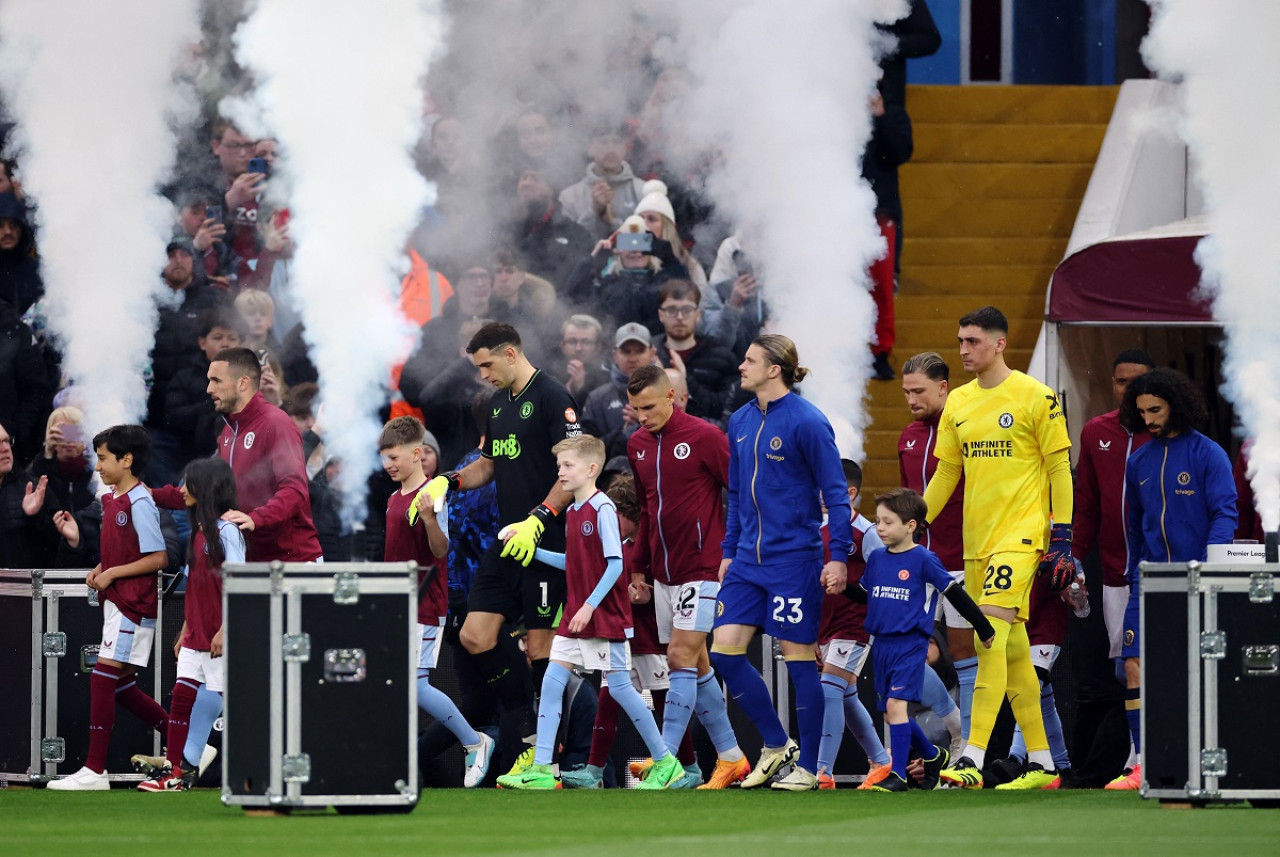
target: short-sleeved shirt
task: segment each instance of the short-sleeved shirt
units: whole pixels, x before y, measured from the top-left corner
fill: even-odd
[[[123,496],[110,491],[102,497],[103,517],[100,545],[101,568],[105,570],[135,562],[149,554],[167,550],[160,526],[159,513],[155,503],[144,485],[139,483]],[[102,597],[114,604],[123,614],[136,623],[157,616],[157,586],[153,573],[117,579],[102,593]]]
[[[211,562],[208,545],[203,533],[198,528],[194,534],[192,546],[193,557],[189,569],[184,601],[184,617],[187,628],[182,647],[198,651],[209,651],[212,636],[222,627],[222,579],[221,566],[216,566]],[[236,525],[226,521],[218,521],[218,534],[223,552],[223,562],[245,562],[246,547],[244,538]]]
[[[871,552],[860,584],[868,594],[866,628],[873,635],[931,635],[934,625],[936,600],[926,586],[931,585],[941,594],[955,583],[936,555],[924,547],[917,545],[909,549],[896,553],[884,548]]]
[[[544,501],[558,477],[556,458],[550,450],[559,441],[581,434],[576,401],[562,384],[539,370],[521,391],[503,390],[495,393],[488,405],[482,431],[487,443],[481,454],[493,461],[500,517],[503,525],[523,521],[535,507]],[[564,550],[564,525],[558,517],[546,523],[540,545],[546,549],[559,552]]]
[[[406,493],[396,489],[388,499],[386,517],[384,561],[389,562],[416,561],[419,565],[419,587],[418,624],[435,625],[448,613],[448,578],[447,557],[436,557],[431,550],[425,525],[422,521],[411,527],[408,522],[408,511],[417,491]],[[448,537],[448,511],[446,507],[436,516],[441,528]],[[427,583],[428,574],[433,575]]]
[[[566,532],[566,584],[565,619],[557,631],[557,635],[574,638],[625,641],[633,635],[632,615],[625,574],[621,575],[603,599],[582,631],[572,634],[568,629],[568,621],[585,603],[603,577],[610,559],[622,560],[623,554],[615,504],[603,493],[598,491],[585,502],[572,504],[564,515]]]
[[[865,644],[871,639],[865,627],[867,606],[851,600],[842,593],[828,594],[824,596],[818,643],[824,645],[833,639],[852,640]],[[866,558],[871,552],[884,547],[871,521],[855,511],[852,523],[852,549],[847,559],[847,581],[850,586],[860,582],[866,566]],[[824,546],[829,545],[829,536],[825,524],[823,528]],[[831,559],[828,548],[824,557],[824,563]]]
[[[1031,552],[1044,550],[1049,526],[1050,501],[1047,459],[1055,453],[1070,447],[1064,415],[1051,388],[1016,370],[999,385],[985,390],[975,380],[952,391],[944,406],[935,453],[938,459],[964,468],[964,555],[966,559],[983,559],[1002,552]]]

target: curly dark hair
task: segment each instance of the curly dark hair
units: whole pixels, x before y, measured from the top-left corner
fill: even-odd
[[[1178,371],[1166,368],[1156,368],[1130,381],[1125,391],[1119,414],[1120,422],[1133,433],[1147,430],[1145,422],[1138,412],[1136,401],[1139,395],[1150,395],[1164,400],[1169,405],[1169,416],[1165,431],[1167,435],[1184,433],[1191,430],[1198,430],[1206,423],[1207,413],[1202,395],[1189,378]]]

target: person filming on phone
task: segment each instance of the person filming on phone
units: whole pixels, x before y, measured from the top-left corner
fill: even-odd
[[[648,232],[642,217],[634,215],[625,220],[620,230],[609,238],[598,241],[590,256],[580,265],[571,282],[570,296],[598,318],[609,318],[618,326],[633,322],[642,324],[654,334],[662,332],[658,309],[658,288],[669,279],[687,279],[688,270],[676,257],[670,243]]]

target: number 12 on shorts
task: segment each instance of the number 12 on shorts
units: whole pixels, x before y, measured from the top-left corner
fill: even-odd
[[[985,574],[983,588],[984,592],[989,592],[995,590],[1007,590],[1011,588],[1013,570],[1009,565],[988,566]]]
[[[802,598],[785,598],[781,596],[773,596],[774,609],[771,617],[775,622],[797,624],[803,621]]]

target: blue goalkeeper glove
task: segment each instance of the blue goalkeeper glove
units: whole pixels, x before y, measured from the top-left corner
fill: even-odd
[[[503,528],[498,537],[506,542],[501,553],[502,557],[511,557],[527,567],[532,560],[546,525],[556,514],[552,509],[544,504],[539,504],[524,521]]]
[[[1037,569],[1037,575],[1049,574],[1049,585],[1051,590],[1057,592],[1068,588],[1075,579],[1075,565],[1072,555],[1072,525],[1056,523],[1052,525],[1049,545]]]

